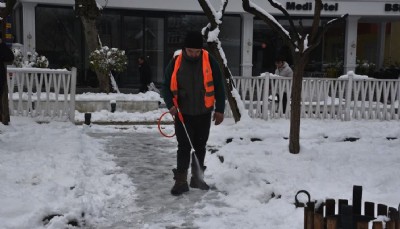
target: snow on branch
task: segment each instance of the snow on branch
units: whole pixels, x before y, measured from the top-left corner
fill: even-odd
[[[209,1],[210,0],[198,0],[200,5],[202,8],[207,17],[210,22],[210,30],[214,30],[218,25],[222,23],[222,20],[223,14],[227,5],[227,0],[221,0],[221,9],[218,11],[216,11]]]
[[[227,3],[226,1],[225,7],[223,6],[225,5],[221,4],[221,9],[218,11],[214,11],[216,10],[212,7],[210,2],[208,1],[210,0],[208,0],[203,1],[207,4],[208,8],[211,12],[214,17],[214,19],[215,23],[219,25],[220,23],[221,25],[222,21],[223,12],[221,11],[225,10],[225,9]]]
[[[299,40],[298,33],[293,21],[290,15],[286,9],[282,6],[282,4],[274,0],[268,0],[271,5],[282,12],[287,18],[290,25],[290,30],[293,31],[291,35],[292,36],[296,36],[296,39]]]
[[[207,42],[210,43],[215,43],[217,47],[219,53],[222,59],[224,65],[227,66],[227,60],[224,52],[222,48],[221,43],[218,37],[220,32],[219,26],[222,22],[222,18],[229,0],[221,0],[221,6],[219,11],[216,11],[208,0],[199,0],[199,4],[200,4],[208,19],[210,23],[205,27],[202,30],[202,34],[207,37]]]
[[[326,26],[330,26],[329,27],[337,23],[339,22],[337,21],[344,21],[348,16],[348,14],[344,14],[346,15],[342,15],[341,17],[337,18],[331,20],[326,23]]]

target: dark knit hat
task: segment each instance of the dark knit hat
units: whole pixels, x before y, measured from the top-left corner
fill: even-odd
[[[199,49],[203,48],[203,37],[201,33],[202,32],[196,31],[189,31],[186,35],[184,43],[184,47],[187,48],[192,48]]]
[[[275,62],[282,62],[286,61],[286,59],[285,55],[281,54],[277,55],[275,58]]]

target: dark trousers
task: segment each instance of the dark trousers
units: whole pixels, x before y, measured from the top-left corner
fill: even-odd
[[[283,93],[282,104],[283,111],[284,115],[286,113],[287,99],[287,93],[285,92]],[[279,103],[280,97],[279,99],[279,94],[276,94],[276,96]]]
[[[206,114],[193,116],[189,115],[183,115],[186,128],[189,135],[195,151],[195,153],[199,162],[200,166],[204,166],[204,162],[206,151],[206,144],[208,140],[211,124],[211,112]],[[191,152],[192,147],[191,146],[183,126],[178,117],[175,117],[175,132],[178,143],[177,160],[177,171],[183,171],[188,170],[190,162]]]

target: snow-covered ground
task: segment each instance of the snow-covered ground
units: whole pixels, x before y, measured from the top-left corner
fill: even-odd
[[[205,178],[211,185],[216,187],[218,191],[213,191],[222,205],[207,204],[207,199],[193,199],[194,213],[193,226],[199,228],[254,228],[303,229],[303,209],[295,207],[293,203],[297,191],[303,189],[309,191],[313,200],[322,200],[329,198],[351,200],[353,185],[363,185],[363,201],[370,201],[396,207],[400,204],[400,150],[400,121],[357,121],[317,120],[303,119],[301,126],[301,152],[297,155],[290,154],[288,150],[289,120],[255,120],[245,119],[235,124],[233,120],[228,118],[219,126],[212,126],[206,161],[207,168]],[[60,122],[51,122],[47,124],[38,124],[29,118],[11,117],[11,122],[9,126],[0,125],[0,228],[10,229],[65,228],[76,223],[91,228],[101,228],[108,224],[107,219],[113,218],[127,221],[126,216],[138,212],[141,207],[138,203],[136,181],[116,165],[115,156],[106,152],[106,141],[88,135],[93,129],[106,132],[110,130],[110,126],[76,126],[70,123]],[[107,119],[114,115],[126,120],[156,120],[166,109],[162,109],[149,113],[97,113],[98,120]],[[156,126],[120,127],[120,131],[152,132],[157,133]],[[158,223],[144,221],[143,228],[161,228]],[[172,199],[177,204],[187,204],[188,197]],[[356,142],[343,141],[348,137],[360,138]],[[172,179],[164,179],[168,186],[172,186]],[[49,215],[51,220],[46,224],[42,220]],[[171,198],[168,189],[165,193],[165,198]],[[191,191],[183,196],[189,197],[196,191]],[[177,215],[176,222],[182,221]],[[176,228],[186,228],[178,224]],[[166,171],[153,171],[162,173]]]

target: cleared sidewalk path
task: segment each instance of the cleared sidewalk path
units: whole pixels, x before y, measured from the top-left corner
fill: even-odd
[[[200,215],[201,209],[208,204],[219,206],[225,205],[218,200],[218,192],[214,191],[203,191],[195,189],[191,189],[188,194],[177,197],[171,195],[170,190],[173,185],[173,179],[172,170],[176,163],[176,142],[175,138],[170,139],[160,136],[155,125],[154,126],[142,127],[137,131],[122,132],[98,133],[92,130],[91,136],[102,139],[107,141],[106,150],[111,154],[116,155],[115,162],[122,168],[122,172],[128,174],[137,189],[138,198],[136,204],[139,208],[132,216],[123,216],[124,220],[110,219],[115,222],[113,228],[165,228],[169,229],[182,228],[197,228],[193,222],[195,218],[212,217],[216,216],[210,216]],[[133,126],[127,126],[119,127],[115,126],[115,128],[128,128],[137,129]],[[145,131],[140,131],[140,129],[148,129]],[[127,218],[132,220],[126,221]]]

